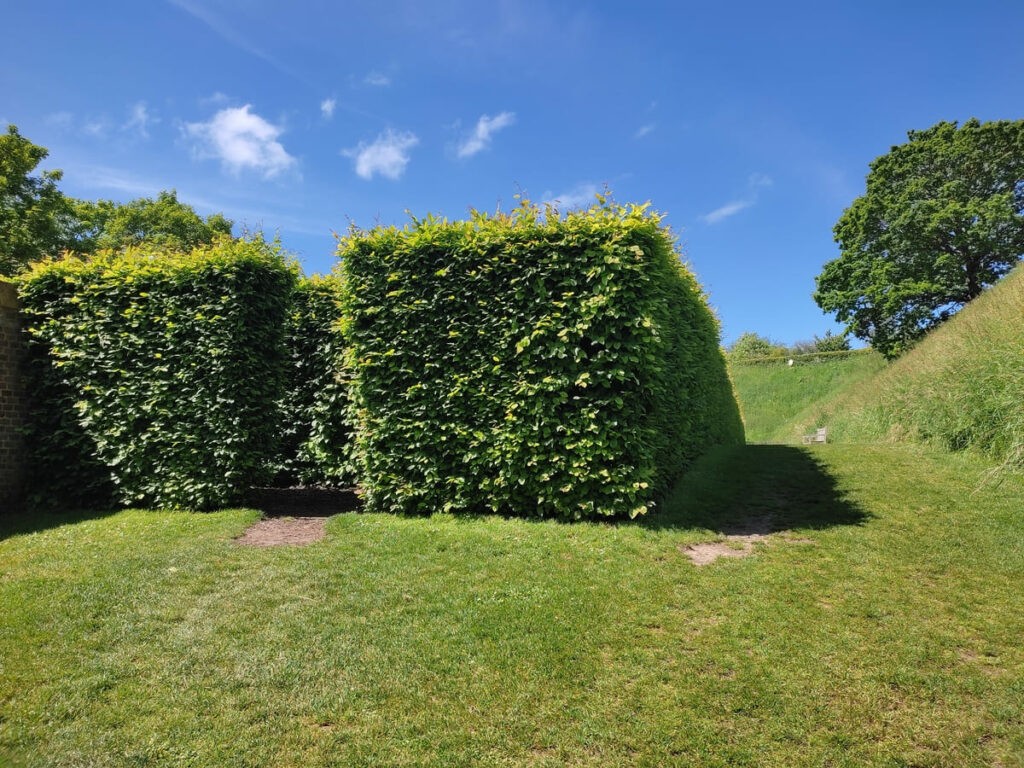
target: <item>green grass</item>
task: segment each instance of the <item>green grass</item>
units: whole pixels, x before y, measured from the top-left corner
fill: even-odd
[[[947,450],[975,452],[996,463],[991,474],[999,476],[1024,470],[1024,297],[1024,267],[1019,267],[927,337],[910,352],[888,365],[872,352],[840,361],[790,367],[783,365],[730,365],[730,370],[750,441],[792,443],[816,428],[828,427],[830,441],[855,444],[903,441],[925,443]]]
[[[793,424],[794,420],[807,409],[878,373],[885,365],[884,359],[875,352],[857,353],[845,359],[827,360],[788,367],[785,362],[764,364],[731,364],[729,370],[740,405],[748,440],[752,442],[798,442],[803,424]]]
[[[1003,471],[1024,470],[1024,275],[1024,267],[1019,267],[925,338],[920,344],[876,375],[814,404],[783,428],[794,434],[828,424],[833,439],[849,442],[874,442],[888,440],[924,441],[952,451],[967,450],[977,452],[999,463]]]
[[[824,446],[810,451],[788,446],[750,446],[714,452],[699,463],[660,514],[639,524],[565,524],[516,520],[345,514],[329,519],[327,539],[304,548],[248,549],[231,544],[257,514],[238,509],[207,514],[128,511],[90,517],[9,518],[0,527],[0,764],[17,766],[726,765],[833,766],[1024,766],[1024,520],[1020,477],[975,491],[988,464],[907,446]],[[750,557],[695,568],[683,553],[687,544],[716,537],[736,520],[767,515],[795,533],[774,535]]]

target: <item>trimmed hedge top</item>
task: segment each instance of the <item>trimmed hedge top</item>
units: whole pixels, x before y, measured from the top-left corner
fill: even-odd
[[[84,261],[72,257],[38,264],[18,280],[29,337],[31,390],[35,398],[29,445],[37,486],[59,503],[101,500],[105,495],[123,504],[202,509],[232,503],[252,484],[263,479],[278,436],[277,406],[286,385],[284,330],[298,267],[285,258],[277,244],[227,239],[185,254],[142,247],[119,253],[102,252]]]
[[[341,305],[357,414],[356,455],[369,509],[409,512],[493,512],[578,519],[644,513],[692,460],[716,443],[742,441],[742,427],[718,343],[718,327],[693,276],[680,262],[671,235],[647,206],[619,206],[599,198],[599,205],[563,217],[525,202],[510,214],[473,214],[469,221],[454,222],[428,217],[401,229],[353,230],[340,244]]]

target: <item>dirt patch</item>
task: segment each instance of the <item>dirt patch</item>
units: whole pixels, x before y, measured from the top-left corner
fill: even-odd
[[[754,554],[756,544],[769,540],[778,530],[774,516],[769,514],[753,515],[725,524],[720,530],[724,535],[722,540],[689,545],[682,548],[682,552],[697,566],[707,565],[721,558],[744,558]]]
[[[753,554],[753,541],[747,541],[739,542],[739,547],[731,546],[735,538],[755,538],[749,535],[742,537],[727,537],[726,541],[701,543],[687,546],[683,550],[683,554],[690,558],[693,563],[698,566],[708,565],[721,557],[728,558],[743,558]]]
[[[234,543],[244,546],[265,547],[283,545],[307,545],[325,537],[326,517],[276,517],[260,520],[248,528]]]

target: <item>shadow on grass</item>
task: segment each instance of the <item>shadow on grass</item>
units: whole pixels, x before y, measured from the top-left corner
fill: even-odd
[[[71,525],[116,514],[120,510],[110,509],[97,511],[93,510],[66,510],[54,511],[50,510],[36,511],[24,509],[17,510],[0,514],[0,541],[19,535],[35,533],[67,525]]]
[[[344,512],[362,510],[362,502],[352,489],[306,488],[254,488],[246,496],[241,505],[260,511],[265,517],[326,517]],[[115,507],[97,510],[34,510],[27,508],[0,512],[0,541],[19,535],[28,534],[109,516],[122,510]]]
[[[261,512],[264,516],[271,517],[291,516],[296,517],[326,517],[345,512],[362,511],[362,502],[353,489],[342,489],[306,487],[302,488],[253,488],[246,497],[246,505]]]
[[[685,528],[705,528],[727,535],[761,534],[790,529],[820,529],[837,526],[862,524],[870,515],[847,499],[825,467],[810,450],[786,445],[746,445],[715,449],[693,465],[653,513],[635,521],[637,525],[652,529]]]
[[[706,528],[726,535],[762,534],[791,529],[819,529],[837,526],[862,524],[870,516],[846,498],[831,475],[811,451],[794,446],[764,444],[717,448],[696,462],[652,514],[617,524],[634,525],[654,530]],[[362,502],[352,489],[300,488],[254,488],[243,503],[267,516],[324,517],[344,512],[362,510]],[[108,516],[117,510],[100,511],[21,513],[0,516],[0,541],[17,535]],[[465,516],[468,522],[476,516]]]

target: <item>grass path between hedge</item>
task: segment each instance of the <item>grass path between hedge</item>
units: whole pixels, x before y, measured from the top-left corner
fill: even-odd
[[[349,513],[330,518],[325,539],[308,547],[244,548],[231,543],[258,515],[249,509],[199,514],[136,511],[0,522],[0,764],[35,766],[196,766],[549,765],[1024,766],[1024,483],[1018,477],[978,490],[985,464],[905,446],[746,446],[709,455],[681,484],[660,515],[638,524],[566,524],[499,519],[413,518]],[[776,533],[751,556],[695,567],[683,553],[688,544],[715,538],[746,519],[769,519],[794,533]]]

